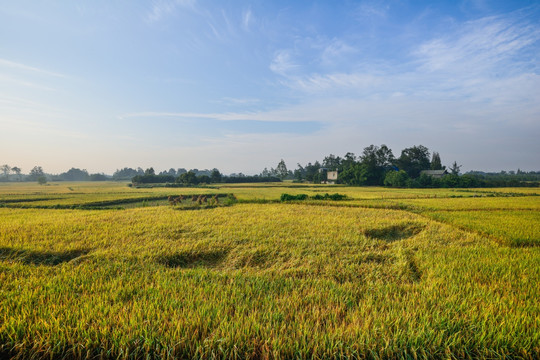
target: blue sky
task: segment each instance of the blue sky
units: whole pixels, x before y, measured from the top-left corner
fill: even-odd
[[[207,1],[185,0],[142,1],[26,1],[4,2],[0,8],[0,163],[21,167],[24,173],[39,164],[48,172],[58,173],[73,167],[109,173],[121,167],[188,168],[218,168],[224,172],[258,173],[284,159],[289,168],[333,154],[341,156],[350,151],[359,155],[368,144],[387,144],[397,157],[403,148],[420,144],[440,153],[444,164],[449,165],[455,160],[466,170],[540,170],[540,3],[536,1]]]

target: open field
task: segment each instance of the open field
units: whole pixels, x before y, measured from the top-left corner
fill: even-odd
[[[228,185],[204,188],[128,188],[125,183],[0,184],[0,355],[14,355],[23,358],[80,357],[137,358],[496,358],[540,358],[540,189],[397,189],[285,184]],[[232,194],[238,199],[234,202],[222,197],[218,206],[193,206],[189,200],[178,206],[169,206],[167,195]],[[345,201],[317,200],[279,202],[281,193],[312,195],[330,193],[347,194]]]

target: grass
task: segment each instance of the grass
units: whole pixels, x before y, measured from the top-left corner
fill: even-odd
[[[539,296],[540,264],[538,196],[504,197],[514,189],[506,189],[494,198],[471,197],[475,192],[310,186],[297,187],[280,184],[223,186],[219,189],[131,189],[122,184],[68,183],[38,188],[28,184],[0,185],[0,201],[50,198],[49,205],[64,204],[77,205],[117,200],[119,205],[125,200],[185,194],[234,193],[240,201],[232,206],[209,207],[201,211],[178,211],[182,206],[169,206],[167,201],[128,206],[123,210],[0,208],[0,353],[23,358],[254,358],[538,358],[540,354],[540,315]],[[335,192],[348,195],[345,201],[310,200],[280,204],[280,193],[315,195]]]

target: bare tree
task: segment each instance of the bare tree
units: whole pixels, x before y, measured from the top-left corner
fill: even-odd
[[[5,164],[0,167],[0,168],[3,173],[6,180],[9,180],[9,174],[11,170],[11,167],[9,165]]]
[[[458,175],[459,175],[462,165],[458,165],[456,161],[454,161],[454,162],[450,168],[450,170],[451,174]]]
[[[18,167],[14,167],[10,170],[13,172],[17,175],[18,179],[18,181],[21,181],[21,172],[22,170]]]

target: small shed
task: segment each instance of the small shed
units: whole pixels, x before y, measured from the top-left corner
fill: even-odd
[[[448,174],[449,173],[445,170],[423,170],[419,173],[422,174],[420,175],[425,174],[434,178],[442,178],[443,176]]]
[[[338,171],[328,171],[327,174],[327,183],[330,184],[334,184],[337,182],[338,176]]]

